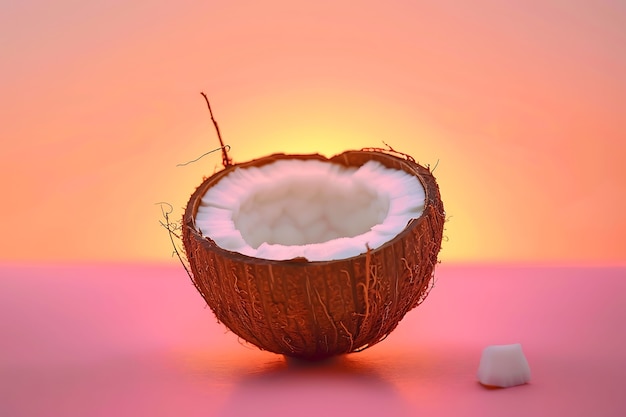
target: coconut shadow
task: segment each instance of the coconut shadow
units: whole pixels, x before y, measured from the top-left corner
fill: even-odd
[[[243,376],[235,385],[225,406],[218,415],[223,417],[245,415],[280,416],[285,415],[310,416],[339,415],[390,415],[402,417],[409,415],[409,407],[393,384],[381,377],[374,367],[366,362],[353,359],[344,355],[313,362],[283,357],[269,364],[263,370]]]

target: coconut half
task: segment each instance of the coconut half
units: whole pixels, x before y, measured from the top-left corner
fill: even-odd
[[[444,211],[436,182],[430,171],[411,160],[378,150],[347,151],[330,159],[317,155],[294,155],[276,154],[241,164],[231,165],[205,180],[191,197],[184,214],[183,241],[194,283],[219,320],[240,337],[264,350],[301,358],[316,359],[359,350],[377,343],[393,330],[408,311],[422,302],[430,288],[443,233]]]

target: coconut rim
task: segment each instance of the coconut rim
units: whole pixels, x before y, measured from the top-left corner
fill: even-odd
[[[430,169],[422,166],[407,155],[403,158],[383,150],[376,149],[372,150],[364,149],[344,151],[329,158],[319,154],[294,154],[276,153],[241,163],[230,165],[208,177],[204,179],[191,196],[185,210],[183,218],[183,224],[189,231],[193,239],[197,240],[204,249],[215,252],[234,261],[250,264],[304,266],[313,264],[318,265],[325,265],[353,260],[382,251],[397,240],[402,239],[421,223],[425,221],[436,201],[441,201],[436,183]],[[256,257],[225,249],[216,244],[214,240],[201,234],[195,224],[195,218],[203,196],[209,189],[230,173],[237,168],[260,167],[283,159],[312,160],[318,160],[322,162],[338,164],[347,167],[359,167],[369,160],[374,160],[391,169],[400,169],[418,178],[424,191],[424,208],[419,217],[410,220],[402,231],[375,249],[369,249],[365,252],[348,258],[313,261],[300,257],[284,260],[275,260]],[[374,159],[370,157],[360,164],[350,164],[342,159],[351,154],[362,154],[375,155]],[[392,166],[389,161],[394,160],[399,166]],[[425,175],[432,177],[432,181],[426,181]],[[431,193],[437,194],[435,199]]]

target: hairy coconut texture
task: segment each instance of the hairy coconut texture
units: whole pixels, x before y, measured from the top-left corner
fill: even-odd
[[[245,163],[230,166],[205,180],[191,196],[183,218],[183,244],[191,268],[193,282],[218,319],[237,335],[264,350],[299,358],[313,360],[361,350],[380,342],[394,329],[407,312],[422,303],[432,286],[433,274],[441,244],[445,215],[437,184],[429,170],[413,161],[380,151],[363,150],[345,152],[329,159],[319,155],[294,155],[276,154]],[[313,262],[301,257],[288,260],[273,260],[254,257],[221,248],[210,238],[203,236],[195,221],[202,198],[208,190],[236,168],[260,167],[283,159],[316,160],[338,164],[348,167],[359,167],[370,161],[376,161],[388,168],[404,171],[416,177],[424,188],[425,196],[423,213],[411,221],[401,232],[379,247],[351,258]]]

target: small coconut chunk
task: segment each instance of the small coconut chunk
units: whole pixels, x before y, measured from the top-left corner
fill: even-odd
[[[276,260],[304,257],[311,261],[317,261],[349,258],[379,247],[399,234],[411,220],[421,216],[425,202],[424,188],[416,177],[400,170],[390,169],[375,161],[369,161],[359,168],[315,160],[284,159],[255,168],[237,168],[208,190],[202,198],[196,214],[196,224],[203,235],[212,239],[220,247],[254,257]]]
[[[522,350],[521,344],[512,344],[508,345],[494,345],[486,347],[483,351],[477,375],[479,382],[485,386],[506,388],[527,383],[530,379],[530,369],[526,358]]]

